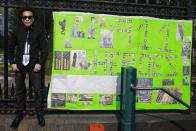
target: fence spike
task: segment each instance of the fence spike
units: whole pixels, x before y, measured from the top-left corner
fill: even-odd
[[[48,83],[48,85],[45,89],[45,97],[47,98],[50,85],[50,83]]]
[[[13,98],[14,98],[15,93],[14,84],[12,82],[12,86],[10,92],[10,97]]]
[[[1,82],[0,85],[0,98],[2,98],[2,93]]]

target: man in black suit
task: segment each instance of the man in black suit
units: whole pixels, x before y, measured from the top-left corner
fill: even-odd
[[[31,9],[25,8],[27,9],[22,9],[20,13],[21,15],[20,19],[21,22],[12,33],[11,38],[9,45],[9,59],[12,69],[15,73],[16,93],[16,116],[11,125],[12,128],[17,129],[21,121],[24,117],[25,105],[25,98],[26,94],[25,79],[27,73],[28,73],[33,87],[34,87],[35,95],[35,107],[39,126],[45,126],[44,112],[43,105],[43,88],[41,82],[41,70],[47,58],[48,52],[48,43],[44,32],[39,24],[37,24],[34,14],[34,11]]]

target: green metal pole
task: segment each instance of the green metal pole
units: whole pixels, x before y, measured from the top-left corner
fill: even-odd
[[[136,96],[135,91],[130,89],[130,85],[136,85],[136,69],[132,67],[122,67],[121,72],[121,107],[120,111],[121,117],[121,131],[135,131],[135,94]]]

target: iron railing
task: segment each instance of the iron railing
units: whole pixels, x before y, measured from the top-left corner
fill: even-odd
[[[196,15],[196,2],[189,0],[0,0],[0,7],[4,7],[4,86],[0,85],[0,113],[13,113],[14,111],[15,91],[14,84],[11,84],[11,87],[9,87],[8,80],[8,63],[7,59],[8,33],[8,9],[13,8],[30,7],[43,10],[52,11],[60,10],[65,11],[78,11],[82,12],[101,13],[107,14],[126,15],[152,16],[155,17],[164,18],[187,19],[194,19]],[[33,111],[32,105],[33,103],[33,95],[31,85],[27,91],[27,110]],[[46,93],[49,87],[49,83],[45,90]],[[45,106],[46,104],[46,95],[45,96]]]
[[[128,15],[153,16],[158,17],[179,18],[184,18],[189,19],[189,18],[194,16],[195,13],[193,11],[194,7],[193,6],[193,2],[190,0],[0,0],[0,6],[5,7],[14,7],[18,8],[22,7],[27,6],[40,9],[55,10],[77,11],[89,12],[96,13],[106,13],[113,14]]]

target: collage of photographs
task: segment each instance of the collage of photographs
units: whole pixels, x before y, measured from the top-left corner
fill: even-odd
[[[95,96],[91,95],[93,94],[73,94],[69,93],[65,94],[61,93],[53,93],[52,96],[51,102],[51,106],[54,108],[65,108],[66,106],[66,104],[79,104],[81,106],[87,106],[95,104],[96,101],[95,98]],[[114,99],[114,96],[112,95],[102,95],[100,94],[98,98],[97,97],[96,100],[97,98],[98,100],[98,102],[100,106],[108,106],[113,105],[114,100],[120,101],[119,100],[121,99]]]
[[[191,65],[191,35],[187,35],[186,28],[186,22],[161,21],[159,25],[159,20],[155,19],[150,20],[147,18],[138,19],[103,15],[86,15],[80,14],[71,16],[73,17],[71,24],[66,17],[67,13],[62,19],[57,18],[58,35],[61,35],[63,39],[59,41],[64,49],[58,50],[59,49],[54,50],[54,58],[53,69],[59,71],[66,73],[66,75],[81,75],[96,77],[105,76],[120,76],[120,67],[125,66],[132,66],[137,68],[137,88],[164,88],[169,92],[181,100],[184,92],[190,87]],[[68,93],[62,94],[53,92],[51,97],[52,107],[57,108],[63,106],[62,108],[72,104],[84,106],[88,106],[103,105],[113,105],[116,100],[117,102],[116,94],[110,95],[97,92],[98,93]],[[164,92],[158,90],[154,91],[148,90],[136,91],[136,100],[137,104],[175,104],[180,104]],[[156,36],[160,37],[159,47],[157,43],[153,43],[152,36],[148,33],[153,31],[157,33]],[[124,35],[123,43],[121,45],[122,49],[117,47],[116,43],[121,37],[118,38],[118,34]],[[172,41],[176,41],[178,49],[174,48]],[[134,37],[141,37],[141,39],[134,41]],[[183,63],[180,68],[176,63]],[[152,25],[153,22],[158,22],[156,26]],[[83,47],[79,42],[85,42]],[[82,75],[81,74],[77,71],[82,71]],[[93,46],[93,50],[89,48]],[[99,94],[99,98],[96,94]],[[133,26],[135,24],[138,26]],[[134,49],[138,51],[133,51]]]

